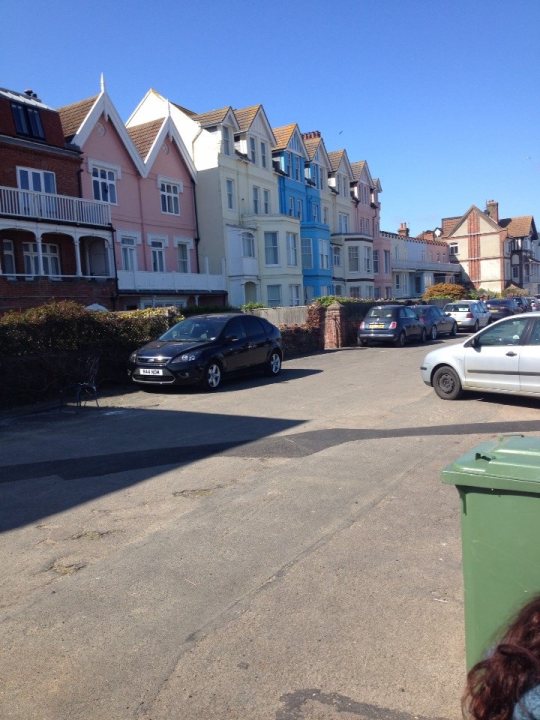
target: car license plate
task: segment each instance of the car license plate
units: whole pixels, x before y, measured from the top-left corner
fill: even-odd
[[[139,371],[141,375],[159,376],[163,375],[163,371],[162,369],[152,368],[141,368]]]
[[[375,328],[380,329],[378,328],[383,328],[385,327],[384,324],[380,323],[376,323],[378,324],[370,324],[370,328]]]

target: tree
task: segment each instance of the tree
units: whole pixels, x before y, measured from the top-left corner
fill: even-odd
[[[454,300],[464,299],[468,297],[468,292],[462,285],[453,283],[438,283],[428,287],[423,294],[422,299],[425,300],[429,300],[435,298],[448,298]]]

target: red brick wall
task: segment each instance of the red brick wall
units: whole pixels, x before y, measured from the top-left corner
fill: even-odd
[[[115,293],[115,280],[99,281],[86,281],[82,280],[64,281],[52,281],[45,278],[35,279],[29,281],[21,280],[11,281],[5,278],[0,277],[0,314],[9,310],[21,310],[55,301],[70,300],[85,305],[98,303],[109,309],[113,309],[113,297]]]
[[[0,152],[2,160],[0,164],[0,186],[17,187],[16,167],[21,166],[54,172],[56,176],[57,194],[80,197],[79,188],[78,172],[81,166],[81,156],[76,155],[64,157],[55,153],[54,149],[47,150],[45,145],[40,153],[36,148],[32,149],[0,142]]]

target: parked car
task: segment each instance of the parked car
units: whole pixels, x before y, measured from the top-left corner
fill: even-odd
[[[402,347],[408,340],[418,340],[422,343],[426,341],[427,333],[424,324],[420,321],[410,306],[390,305],[377,305],[369,309],[358,329],[358,343],[365,346],[374,342],[389,342]]]
[[[496,320],[523,312],[522,308],[518,304],[515,300],[515,298],[506,298],[502,299],[492,299],[487,301],[487,306],[491,314],[492,320]]]
[[[540,310],[540,301],[535,297],[527,297],[526,300],[528,301],[529,305],[529,310],[531,311],[535,311]]]
[[[457,333],[457,322],[450,316],[445,314],[437,305],[418,305],[412,306],[412,309],[426,328],[427,335],[431,340],[435,340],[440,335],[448,335],[455,336]]]
[[[483,302],[474,300],[461,300],[455,302],[449,303],[443,308],[443,312],[453,318],[456,322],[459,330],[471,330],[476,332],[481,328],[486,326],[490,321],[490,311]]]
[[[540,396],[540,312],[531,312],[502,319],[488,326],[463,342],[444,346],[426,354],[421,366],[421,375],[425,384],[432,387],[440,398],[450,400],[459,398],[465,390]]]
[[[277,376],[281,370],[283,353],[280,330],[265,319],[241,313],[225,313],[193,316],[176,324],[156,340],[133,352],[129,359],[128,374],[134,382],[143,385],[176,385],[199,384],[207,390],[217,390],[225,374],[257,368],[264,369],[269,376]]]

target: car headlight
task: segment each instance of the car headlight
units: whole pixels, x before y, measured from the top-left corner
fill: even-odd
[[[134,353],[133,351],[129,357],[129,360],[130,362],[135,364],[137,360],[137,353],[135,350]]]
[[[171,362],[174,363],[180,362],[184,363],[188,362],[192,362],[196,360],[200,357],[201,353],[200,351],[192,351],[190,352],[184,353],[173,358]]]

